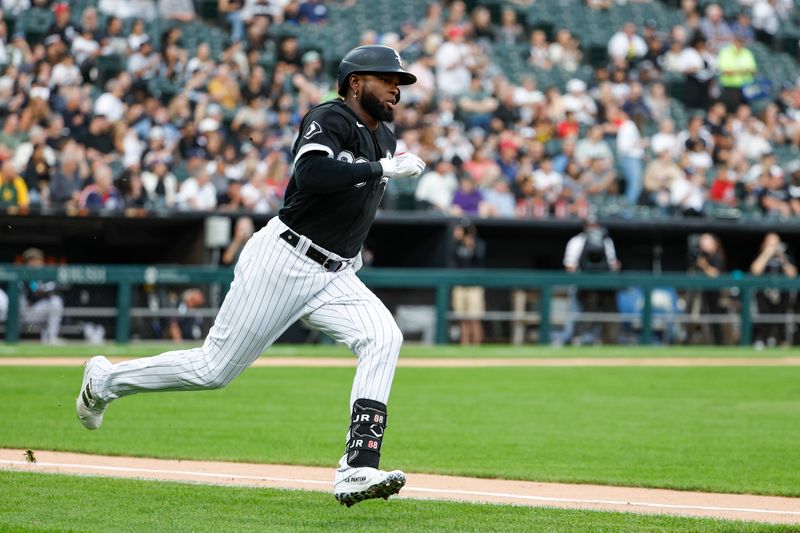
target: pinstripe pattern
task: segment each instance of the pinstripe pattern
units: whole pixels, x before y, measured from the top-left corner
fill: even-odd
[[[336,273],[328,272],[305,255],[310,242],[303,237],[295,249],[278,237],[287,227],[276,217],[252,237],[243,250],[234,270],[234,279],[212,327],[202,347],[168,352],[152,357],[138,359],[114,365],[106,376],[93,377],[93,391],[105,402],[141,392],[214,389],[224,387],[243,371],[292,324],[299,319],[348,346],[357,357],[358,362],[351,395],[351,405],[358,397],[387,402],[402,340],[402,336],[390,313],[382,303],[356,276],[351,265]]]

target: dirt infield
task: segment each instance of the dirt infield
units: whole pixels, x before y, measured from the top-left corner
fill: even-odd
[[[409,473],[407,485],[399,497],[408,498],[463,501],[595,510],[721,518],[778,523],[800,524],[800,498],[692,492],[609,486],[549,483],[470,478]],[[106,476],[130,478],[197,482],[211,484],[327,491],[331,489],[333,469],[314,467],[116,457],[45,451],[35,451],[36,463],[27,463],[23,449],[0,449],[0,470]]]
[[[581,357],[570,358],[400,358],[398,366],[406,368],[475,368],[498,367],[683,367],[722,367],[787,366],[800,366],[800,357],[741,358],[683,357],[634,358],[616,357],[590,358]],[[355,367],[355,359],[344,357],[261,357],[251,366],[260,367]],[[85,359],[77,357],[9,357],[0,359],[0,366],[81,366]],[[109,357],[115,363],[130,359],[129,357]]]

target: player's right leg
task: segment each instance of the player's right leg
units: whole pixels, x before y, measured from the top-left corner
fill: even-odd
[[[113,365],[104,358],[92,358],[86,366],[82,387],[77,399],[79,417],[86,428],[94,429],[100,424],[106,405],[115,399],[142,392],[197,390],[223,388],[245,369],[290,325],[301,316],[306,301],[326,283],[318,265],[278,238],[280,226],[275,218],[263,229],[255,234],[245,247],[236,266],[234,279],[211,329],[202,347],[167,352],[156,356],[136,359]]]
[[[381,301],[357,278],[351,269],[335,275],[326,288],[309,301],[308,307],[312,311],[303,319],[306,323],[348,346],[359,359],[351,393],[350,409],[351,415],[346,447],[335,474],[333,493],[339,502],[349,506],[367,499],[386,498],[399,492],[406,482],[405,473],[397,470],[387,471],[379,469],[379,462],[384,430],[387,425],[387,403],[402,342],[402,335],[391,314]]]

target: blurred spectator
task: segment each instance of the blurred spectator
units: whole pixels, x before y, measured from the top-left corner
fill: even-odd
[[[459,316],[460,342],[461,346],[470,345],[480,345],[483,340],[483,331],[481,320],[485,312],[485,296],[483,287],[477,286],[455,286],[452,290],[452,303],[454,312]],[[485,242],[477,236],[477,231],[474,225],[468,222],[463,222],[454,229],[454,248],[453,263],[456,268],[465,269],[480,268],[484,266],[486,251]]]
[[[758,309],[758,315],[773,315],[772,321],[755,324],[754,331],[755,347],[760,348],[767,346],[785,345],[787,341],[786,329],[787,325],[784,316],[792,306],[793,293],[775,288],[768,288],[756,291],[756,301]],[[776,233],[768,233],[762,243],[759,253],[749,269],[754,276],[763,276],[796,278],[797,274],[797,269],[786,245]]]
[[[723,8],[718,4],[709,4],[706,8],[705,15],[700,24],[700,30],[708,41],[708,47],[712,53],[716,53],[721,50],[733,40],[733,34],[724,16]]]
[[[19,116],[15,114],[7,116],[0,132],[0,144],[5,145],[8,149],[14,150],[28,138],[28,133],[20,130],[19,127]]]
[[[709,199],[717,203],[730,207],[734,207],[739,203],[738,176],[734,170],[727,166],[723,166],[719,170],[711,186],[709,193]]]
[[[321,24],[327,22],[328,12],[328,8],[322,0],[304,0],[299,7],[299,19],[301,23]]]
[[[605,166],[610,167],[614,164],[614,156],[608,144],[603,138],[603,128],[599,125],[595,125],[590,128],[586,137],[577,141],[575,149],[575,158],[582,167],[588,167],[592,159],[599,159],[603,161]]]
[[[231,266],[235,265],[245,245],[252,236],[254,232],[254,224],[252,218],[245,216],[236,219],[233,237],[223,253],[221,259],[223,265]]]
[[[652,153],[659,154],[666,150],[674,157],[681,151],[679,145],[677,137],[674,132],[674,122],[669,118],[662,120],[659,124],[659,131],[651,137],[650,146]]]
[[[636,124],[630,119],[625,111],[621,109],[617,111],[620,124],[617,134],[617,153],[620,159],[620,164],[625,182],[625,197],[629,205],[637,205],[642,189],[642,169],[645,152],[646,141],[642,137]]]
[[[80,148],[72,142],[72,150],[66,152],[59,161],[59,165],[54,174],[50,186],[50,199],[53,206],[61,206],[73,209],[78,208],[81,191],[90,172],[86,161],[82,158]]]
[[[757,0],[753,2],[752,11],[753,18],[752,25],[755,30],[755,37],[769,46],[773,45],[776,36],[780,28],[780,18],[778,12],[775,7],[776,0]],[[752,40],[752,35],[749,40]]]
[[[10,160],[7,159],[2,162],[0,169],[0,177],[3,179],[0,182],[0,207],[7,208],[27,208],[30,204],[28,189],[23,178],[19,176],[14,165]]]
[[[176,206],[180,209],[186,211],[211,211],[217,206],[217,190],[211,180],[210,175],[206,168],[201,167],[197,172],[196,176],[190,177],[183,181],[176,196]]]
[[[459,111],[462,116],[467,128],[471,128],[478,127],[488,131],[493,112],[498,108],[498,102],[482,86],[481,79],[477,76],[473,76],[470,83],[469,88],[458,100]]]
[[[429,208],[445,213],[449,211],[452,204],[454,194],[458,188],[458,180],[455,173],[453,165],[448,161],[441,159],[429,166],[427,171],[421,175],[417,183],[415,194],[415,198],[420,207]]]
[[[586,195],[592,198],[605,198],[617,195],[616,173],[613,167],[609,166],[607,161],[600,157],[594,157],[590,159],[589,166],[581,173],[579,183]]]
[[[168,329],[169,338],[174,342],[191,341],[196,341],[203,338],[204,334],[203,319],[203,315],[194,310],[198,309],[205,304],[205,298],[202,292],[198,289],[187,289],[182,295],[177,308],[177,317],[170,319]]]
[[[111,168],[107,164],[99,163],[94,167],[93,177],[95,182],[85,187],[81,193],[79,204],[81,208],[85,208],[91,210],[123,210],[125,203],[121,193],[113,184],[113,177]]]
[[[635,63],[646,55],[647,51],[647,46],[643,38],[637,34],[637,28],[635,23],[631,22],[624,23],[623,28],[612,36],[608,44],[608,53],[611,60],[614,65],[619,68],[624,68],[631,64]]]
[[[531,33],[528,60],[529,64],[536,69],[549,70],[553,67],[550,55],[550,49],[545,32],[542,30],[535,30]]]
[[[497,177],[483,193],[483,201],[480,206],[479,213],[484,217],[490,217],[511,218],[515,216],[515,198],[506,179],[502,177]]]
[[[459,180],[459,186],[453,196],[450,213],[455,216],[474,216],[478,215],[479,207],[483,200],[483,196],[480,191],[476,188],[475,181],[468,175],[462,175]]]
[[[566,93],[563,97],[562,102],[566,111],[574,113],[575,119],[581,124],[593,124],[598,111],[597,106],[593,99],[587,92],[587,85],[583,80],[577,79],[571,79],[566,84]]]
[[[218,0],[218,10],[225,18],[230,25],[231,37],[232,42],[239,42],[243,40],[244,36],[244,24],[242,16],[242,11],[244,4],[244,0]]]
[[[744,41],[740,35],[734,35],[733,42],[722,49],[717,59],[720,76],[719,80],[722,90],[721,97],[729,112],[733,112],[743,100],[742,88],[753,83],[757,69],[755,59],[751,51],[745,47]]]
[[[71,14],[69,4],[65,2],[60,2],[53,5],[52,9],[54,16],[54,21],[51,26],[47,29],[47,37],[57,35],[62,43],[68,48],[72,45],[73,40],[77,37],[80,32],[79,27],[71,21]]]
[[[184,22],[189,22],[193,21],[196,15],[192,0],[158,0],[158,8],[159,14],[162,19]]]
[[[686,174],[682,172],[676,173],[670,185],[670,202],[676,213],[680,213],[684,216],[696,217],[703,216],[707,192],[705,189],[706,177],[700,169],[690,169]]]
[[[563,186],[564,178],[562,174],[553,169],[553,159],[549,157],[545,157],[541,160],[539,169],[533,173],[534,184],[538,193],[541,194],[548,204],[552,204],[556,201],[560,194]]]
[[[120,18],[120,19],[137,18],[148,21],[154,20],[158,14],[154,0],[100,0],[98,6],[99,10],[103,13]]]
[[[484,6],[476,6],[471,13],[471,38],[484,45],[489,45],[496,40],[496,32],[492,24],[490,11]]]
[[[677,61],[677,68],[685,75],[684,102],[687,106],[706,110],[710,104],[710,92],[715,73],[716,59],[707,47],[707,40],[703,34],[696,33],[690,42],[690,46],[684,49]]]
[[[175,206],[178,186],[176,177],[169,170],[169,168],[165,162],[157,159],[149,165],[148,169],[141,174],[142,182],[148,198],[148,203],[152,208],[159,209],[171,208]]]
[[[245,202],[241,194],[243,180],[234,180],[229,182],[227,189],[219,195],[218,199],[217,210],[223,212],[246,210]]]
[[[778,167],[763,168],[759,183],[761,186],[758,195],[758,203],[764,213],[770,215],[782,217],[787,217],[800,214],[800,200],[791,196],[789,189],[784,179],[784,171]]]
[[[621,265],[617,258],[614,244],[606,229],[600,225],[593,214],[585,219],[583,231],[570,239],[567,243],[563,263],[567,272],[575,272],[596,273],[618,271]],[[567,322],[558,344],[566,344],[574,338],[577,344],[594,343],[600,341],[604,343],[616,342],[618,335],[618,324],[604,321],[601,326],[596,319],[592,319],[590,324],[578,324],[576,329],[574,319]],[[615,292],[606,290],[584,289],[576,291],[572,290],[571,297],[571,312],[590,312],[610,313],[617,312]]]
[[[464,41],[464,29],[456,25],[446,30],[446,40],[438,49],[435,56],[437,88],[440,97],[458,97],[469,89],[471,77],[469,67],[472,61],[469,48]]]
[[[48,164],[45,152],[46,145],[40,144],[34,146],[34,150],[22,174],[28,189],[30,201],[32,206],[40,206],[49,207],[50,203],[49,189],[52,172],[52,167]]]
[[[117,182],[117,185],[123,197],[124,205],[126,210],[132,210],[133,213],[139,214],[145,210],[148,206],[148,198],[143,185],[140,171],[138,166],[132,166],[124,171]]]
[[[689,239],[689,273],[698,273],[714,278],[719,277],[726,269],[725,253],[718,237],[710,233],[704,233],[700,235],[692,235]],[[688,295],[687,308],[694,317],[703,314],[721,315],[725,310],[722,301],[722,293],[718,290],[707,290],[700,293],[693,292]],[[723,342],[722,329],[719,316],[711,319],[710,338],[707,342],[719,345]]]
[[[127,63],[127,69],[135,79],[137,83],[141,84],[142,80],[149,80],[157,76],[161,63],[161,56],[155,52],[150,38],[145,35],[140,40],[139,45],[130,56]]]
[[[51,281],[29,280],[22,283],[20,303],[20,316],[23,326],[35,324],[43,326],[40,336],[43,343],[50,344],[59,344],[63,342],[59,335],[63,315],[64,303],[63,298],[58,294],[56,282]],[[32,270],[45,266],[44,253],[39,248],[27,248],[22,255],[25,267]]]
[[[517,44],[524,41],[524,27],[519,23],[518,18],[517,11],[510,7],[504,7],[501,11],[501,15],[500,26],[498,32],[498,41],[508,44]]]
[[[572,34],[568,29],[562,28],[557,31],[555,35],[554,41],[549,48],[549,57],[553,65],[568,72],[573,72],[577,70],[581,63],[582,59],[582,54],[578,40],[574,38]]]
[[[736,17],[736,21],[730,26],[732,33],[740,35],[747,46],[754,41],[756,34],[753,27],[750,15],[747,10],[740,10]]]

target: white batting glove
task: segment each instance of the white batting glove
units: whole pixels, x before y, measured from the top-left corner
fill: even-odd
[[[383,169],[383,176],[391,178],[412,177],[419,176],[425,168],[425,163],[420,157],[413,153],[405,152],[393,158],[384,158],[379,161]]]

